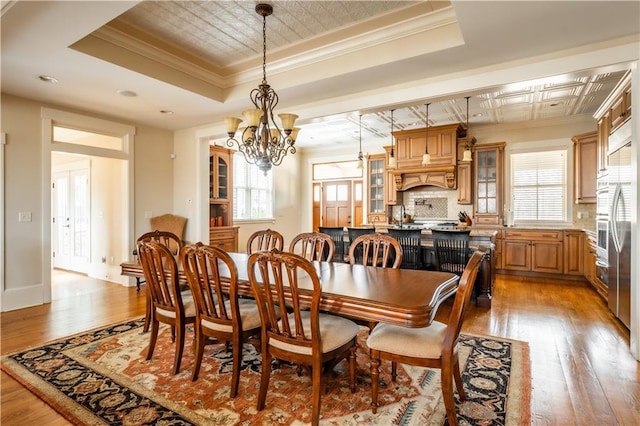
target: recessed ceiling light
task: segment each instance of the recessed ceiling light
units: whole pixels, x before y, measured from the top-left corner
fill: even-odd
[[[480,117],[484,114],[480,113],[476,113],[471,115],[473,116],[471,117]]]
[[[129,90],[118,90],[117,93],[123,96],[128,97],[136,97],[137,95],[137,93]]]
[[[163,114],[170,115],[174,114],[174,112],[170,110],[160,110],[160,113]]]
[[[550,107],[555,107],[563,104],[560,102],[557,103],[552,103],[551,102]]]
[[[51,76],[44,75],[40,75],[38,78],[42,81],[44,82],[51,83],[57,83],[58,81],[57,79]]]

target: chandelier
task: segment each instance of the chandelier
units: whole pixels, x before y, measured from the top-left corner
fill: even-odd
[[[269,4],[260,3],[256,5],[255,10],[263,19],[263,61],[262,65],[263,77],[261,84],[250,92],[250,98],[255,108],[243,111],[242,114],[247,123],[247,127],[243,130],[240,141],[234,138],[242,119],[235,117],[224,117],[228,136],[227,145],[232,148],[235,144],[248,163],[257,165],[260,170],[266,174],[274,166],[280,165],[287,154],[296,152],[295,141],[300,129],[293,126],[298,116],[294,114],[284,113],[278,114],[282,128],[274,121],[274,110],[278,103],[278,95],[267,82],[266,75],[266,17],[272,15],[273,7]]]

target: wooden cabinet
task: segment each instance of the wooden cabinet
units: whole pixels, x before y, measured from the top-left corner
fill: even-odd
[[[367,181],[368,207],[367,223],[387,223],[385,195],[386,188],[385,184],[386,178],[385,164],[386,158],[385,153],[367,156]]]
[[[396,205],[398,197],[395,180],[397,175],[395,176],[393,172],[387,171],[386,190],[386,203],[389,205]]]
[[[221,227],[210,227],[209,235],[210,239],[210,245],[218,247],[228,252],[238,252],[238,226],[223,226]]]
[[[473,203],[472,178],[472,164],[468,162],[459,162],[457,168],[458,190],[457,188],[458,200],[458,204],[465,205]]]
[[[509,229],[503,231],[502,252],[502,268],[505,270],[557,274],[562,274],[564,270],[563,265],[563,231],[521,230]]]
[[[631,71],[629,70],[625,74],[608,97],[605,100],[595,113],[594,116],[598,124],[597,154],[598,168],[598,176],[605,174],[608,166],[607,162],[608,150],[608,139],[610,134],[631,118]]]
[[[474,218],[475,224],[482,225],[503,225],[503,161],[505,142],[488,144],[476,145],[474,151],[474,157],[473,164],[475,181],[474,196],[474,203],[475,207]]]
[[[569,275],[584,276],[584,254],[583,231],[576,230],[574,231],[564,231],[563,236],[563,250],[564,254],[563,258],[564,274]]]
[[[610,108],[610,132],[613,132],[631,117],[631,82],[624,80],[624,84],[619,94],[614,98]]]
[[[574,179],[575,193],[574,195],[575,203],[596,203],[596,187],[597,167],[597,150],[598,132],[594,131],[574,136],[572,139],[574,143]]]
[[[237,251],[237,227],[233,227],[233,188],[232,184],[233,172],[233,164],[232,160],[234,151],[223,147],[215,146],[210,146],[209,155],[209,201],[210,207],[209,211],[210,223],[210,244],[220,246],[224,248],[228,251]]]
[[[427,134],[426,129],[422,128],[393,132],[396,143],[397,168],[428,168],[434,166],[444,166],[449,165],[454,167],[457,163],[457,152],[458,138],[466,136],[466,131],[461,124],[452,124],[450,125],[429,127],[428,132],[428,151],[431,157],[431,164],[428,166],[422,166],[422,157],[425,152],[425,142]]]
[[[608,300],[608,288],[599,278],[597,273],[596,262],[597,259],[596,236],[595,232],[585,232],[583,240],[584,242],[583,254],[584,260],[584,275],[588,282],[593,286],[596,291],[605,301]]]

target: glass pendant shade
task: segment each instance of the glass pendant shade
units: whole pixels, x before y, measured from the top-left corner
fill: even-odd
[[[297,136],[300,130],[300,128],[298,127],[293,127],[291,131],[290,137],[294,142],[297,138]]]
[[[357,169],[363,169],[364,166],[363,159],[359,159],[357,163]]]
[[[465,162],[471,162],[472,160],[472,153],[469,147],[466,147],[463,153],[463,156],[462,161]]]
[[[430,158],[430,154],[426,153],[422,155],[422,165],[429,165],[431,163]]]
[[[298,115],[287,113],[280,113],[282,114],[278,114],[278,116],[281,120],[283,129],[286,131],[291,131],[294,127],[295,122],[298,117]]]
[[[245,118],[248,127],[257,127],[259,123],[262,116],[262,110],[258,109],[250,109],[248,110],[244,110],[242,113]]]
[[[388,165],[394,167],[398,164],[397,163],[395,156],[390,156],[389,158]]]
[[[242,119],[235,117],[224,117],[224,119],[226,130],[230,137],[234,135],[237,132],[239,125],[242,121]]]

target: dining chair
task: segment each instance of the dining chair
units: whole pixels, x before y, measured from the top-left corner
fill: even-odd
[[[270,379],[272,358],[310,367],[312,376],[312,417],[311,422],[314,426],[319,423],[321,395],[325,391],[327,377],[337,363],[344,359],[348,359],[349,367],[349,380],[351,391],[355,392],[356,342],[359,326],[348,319],[320,312],[320,303],[322,291],[318,276],[313,264],[300,256],[274,249],[270,251],[254,253],[249,258],[247,268],[250,282],[259,308],[262,324],[261,346],[262,360],[262,369],[257,409],[261,410],[265,407],[266,397]],[[286,303],[290,313],[278,318],[279,309]],[[303,299],[309,300],[310,296],[310,302],[303,307]]]
[[[192,381],[198,380],[205,345],[223,342],[232,346],[232,379],[230,397],[233,398],[237,395],[244,342],[253,343],[258,351],[261,326],[258,308],[254,300],[238,297],[238,272],[234,261],[225,251],[217,247],[204,245],[200,243],[186,245],[179,253],[196,308],[195,333],[195,361],[192,374]],[[221,271],[225,273],[225,278],[221,279]]]
[[[284,241],[283,237],[279,232],[269,229],[261,230],[255,232],[248,238],[247,245],[247,254],[251,254],[260,251],[267,251],[273,248],[276,248],[282,251],[284,246]]]
[[[465,310],[468,305],[477,273],[484,256],[483,252],[475,251],[465,268],[459,283],[451,312],[447,324],[435,321],[427,327],[419,328],[412,328],[380,323],[371,331],[367,340],[367,345],[370,351],[372,392],[372,413],[377,413],[378,401],[379,375],[381,360],[388,360],[392,361],[391,374],[392,382],[397,378],[397,363],[430,368],[439,368],[441,372],[442,392],[449,425],[458,425],[453,390],[453,377],[461,401],[467,399],[462,383],[457,347],[456,343],[461,329]]]
[[[156,229],[156,230],[145,233],[138,237],[136,243],[152,241],[159,243],[170,249],[172,254],[177,257],[181,248],[183,247],[183,242],[180,237],[173,233],[168,231],[163,231]],[[153,313],[151,306],[151,296],[150,291],[147,286],[146,295],[145,320],[144,321],[143,332],[147,332],[151,323],[151,317]],[[147,280],[137,281],[137,285],[143,284]],[[133,255],[138,256],[137,245]]]
[[[345,232],[343,227],[319,227],[319,232],[326,234],[330,236],[334,242],[335,249],[333,258],[332,262],[338,262],[345,263],[345,249],[344,232]]]
[[[402,248],[403,254],[403,258],[401,268],[412,269],[422,269],[422,231],[419,229],[394,229],[392,228],[388,230],[388,234],[399,242]]]
[[[174,367],[173,371],[174,375],[179,372],[184,346],[186,324],[194,324],[196,317],[196,310],[192,299],[183,299],[178,278],[178,268],[176,259],[170,250],[165,246],[153,241],[140,241],[137,246],[140,261],[151,298],[151,330],[150,343],[147,353],[146,359],[151,360],[157,339],[160,322],[169,325],[171,329],[172,339],[175,343]]]
[[[397,240],[389,235],[376,233],[366,234],[358,236],[351,244],[349,251],[350,265],[359,264],[373,266],[399,268],[403,261],[403,249]]]
[[[347,234],[348,240],[345,244],[345,251],[347,255],[347,262],[349,262],[349,256],[350,248],[352,244],[359,236],[363,235],[372,234],[376,233],[375,228],[372,227],[368,228],[365,227],[361,228],[355,228],[347,227]]]
[[[327,261],[331,262],[334,258],[335,246],[333,239],[328,235],[320,232],[310,232],[299,234],[292,239],[289,246],[289,252],[298,254],[304,258],[311,261]]]
[[[451,231],[431,229],[438,268],[441,271],[454,273],[459,276],[462,274],[471,255],[471,250],[469,249],[470,239],[470,230],[460,231]]]

